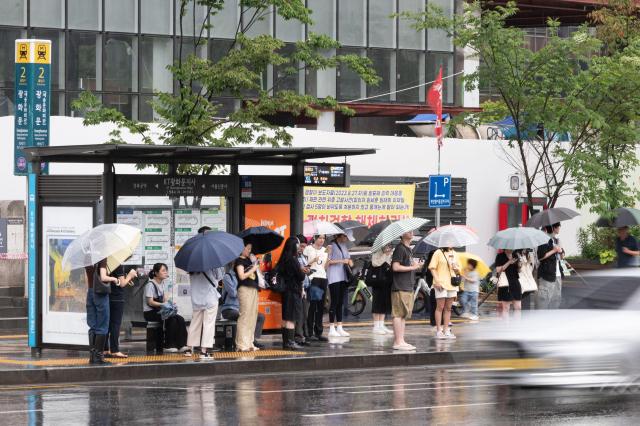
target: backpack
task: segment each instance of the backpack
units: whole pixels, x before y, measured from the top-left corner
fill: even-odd
[[[364,273],[365,283],[372,288],[383,288],[389,285],[392,279],[391,266],[386,262],[379,266],[375,267],[369,262],[365,267],[366,272]]]

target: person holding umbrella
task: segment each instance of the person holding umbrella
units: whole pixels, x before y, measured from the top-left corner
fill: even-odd
[[[132,282],[138,275],[136,269],[132,269],[126,274],[123,264],[116,268],[114,272],[110,275],[118,279],[118,283],[112,283],[109,298],[110,313],[109,314],[109,334],[105,344],[104,356],[107,358],[127,358],[128,356],[120,351],[119,344],[119,338],[123,315],[124,314],[125,296],[124,288],[128,285],[133,285]]]
[[[189,327],[188,334],[187,344],[192,350],[185,352],[185,356],[192,356],[195,347],[199,347],[201,352],[200,359],[210,359],[211,357],[209,350],[213,349],[215,337],[215,323],[217,315],[220,295],[217,288],[224,276],[225,270],[223,266],[200,272],[190,272],[191,297],[192,305],[192,319]],[[198,230],[198,234],[202,234],[211,231],[211,227],[203,226]]]
[[[305,248],[303,252],[307,259],[311,274],[309,276],[311,283],[307,296],[309,300],[309,310],[307,320],[307,329],[310,335],[320,341],[328,341],[326,337],[322,336],[323,329],[324,298],[327,287],[327,275],[326,270],[327,266],[328,252],[324,245],[326,239],[324,234],[314,235],[313,242]]]
[[[562,247],[555,242],[560,229],[560,223],[544,226],[548,239],[547,243],[539,245],[536,252],[539,260],[538,275],[538,290],[535,300],[536,309],[558,309],[561,303],[562,281],[562,274],[560,262],[563,251]]]
[[[617,228],[616,248],[617,258],[617,268],[637,267],[640,263],[640,249],[637,240],[630,234],[628,226],[622,226]]]
[[[276,273],[283,278],[286,284],[286,288],[282,295],[282,329],[283,349],[296,350],[303,348],[299,344],[295,342],[295,323],[301,318],[303,308],[302,304],[303,282],[310,271],[307,266],[302,266],[298,260],[298,252],[299,240],[295,237],[291,237],[286,240],[281,256],[276,266]]]
[[[109,327],[110,313],[109,295],[111,291],[111,284],[118,283],[118,278],[108,275],[133,254],[140,241],[141,233],[137,228],[121,224],[102,224],[88,231],[76,238],[66,249],[62,260],[62,266],[64,270],[70,270],[84,268],[87,276],[88,285],[86,302],[88,331],[91,364],[105,364],[103,353]]]

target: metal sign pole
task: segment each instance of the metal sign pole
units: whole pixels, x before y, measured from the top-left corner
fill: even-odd
[[[440,227],[441,217],[441,209],[436,207],[435,224],[436,228]],[[438,144],[438,157],[437,172],[439,176],[441,172],[441,146],[442,145]]]

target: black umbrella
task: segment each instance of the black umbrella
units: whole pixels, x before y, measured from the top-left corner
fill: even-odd
[[[549,208],[551,209],[544,210],[533,215],[528,221],[526,226],[528,227],[541,228],[546,226],[550,226],[556,223],[569,220],[579,215],[579,213],[569,208]]]
[[[413,254],[417,256],[421,256],[429,254],[429,253],[438,249],[438,247],[432,245],[425,241],[425,237],[423,237],[416,243],[413,249]]]
[[[361,244],[368,245],[373,245],[374,242],[378,235],[393,222],[389,220],[385,220],[370,227],[367,235],[362,239]]]
[[[640,210],[633,208],[619,208],[612,211],[612,219],[604,216],[599,218],[596,223],[596,226],[601,227],[614,227],[635,226],[640,225]]]
[[[252,253],[257,254],[264,254],[272,251],[277,248],[282,244],[284,237],[271,229],[261,226],[247,228],[237,235],[242,238],[245,244],[252,244]]]
[[[345,231],[350,230],[354,238],[356,243],[360,242],[363,239],[369,234],[369,230],[366,225],[358,221],[352,220],[348,220],[346,221],[340,222],[336,224],[341,228],[345,230]]]

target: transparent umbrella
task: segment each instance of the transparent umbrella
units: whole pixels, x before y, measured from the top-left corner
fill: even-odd
[[[71,270],[94,265],[106,258],[107,262],[107,270],[112,271],[133,254],[140,241],[141,235],[140,230],[131,226],[123,224],[102,224],[86,232],[75,239],[67,248],[64,254],[62,262],[62,266],[64,270]]]
[[[463,225],[446,225],[431,231],[425,238],[425,242],[436,247],[461,247],[479,243],[479,237],[473,229]]]

